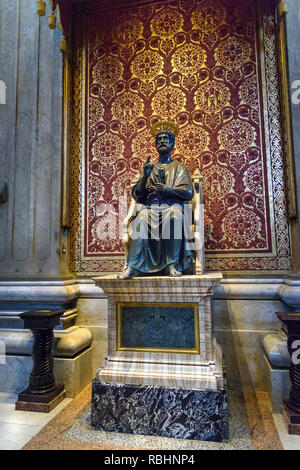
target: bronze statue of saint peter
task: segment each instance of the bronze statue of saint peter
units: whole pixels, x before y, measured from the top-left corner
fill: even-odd
[[[159,159],[157,163],[150,163],[150,156],[144,166],[142,175],[132,189],[132,196],[141,208],[137,216],[130,222],[128,230],[129,234],[129,248],[124,272],[118,276],[121,280],[132,277],[150,275],[166,275],[174,277],[181,276],[183,271],[189,267],[191,261],[192,253],[187,245],[183,230],[184,222],[184,205],[193,198],[193,187],[191,178],[188,168],[183,163],[171,159],[171,153],[175,144],[175,136],[178,132],[178,127],[172,123],[162,121],[154,125],[151,130],[155,137],[156,147],[159,154]]]

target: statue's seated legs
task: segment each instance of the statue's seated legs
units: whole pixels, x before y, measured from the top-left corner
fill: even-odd
[[[129,278],[142,276],[145,274],[135,270],[134,268],[128,267],[123,273],[117,276],[120,279],[129,279]],[[174,264],[171,264],[166,267],[166,274],[172,277],[178,277],[183,276],[181,272],[177,270]]]
[[[127,259],[127,268],[118,278],[123,279],[150,274],[158,275],[164,270],[166,275],[177,277],[182,275],[181,271],[187,268],[190,261],[191,253],[185,249],[185,242],[183,234],[183,209],[179,204],[170,206],[166,205],[149,207],[144,206],[138,215],[131,223],[129,229],[129,251]]]

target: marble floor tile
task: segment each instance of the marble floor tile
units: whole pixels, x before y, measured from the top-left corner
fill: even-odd
[[[17,411],[13,408],[17,399],[17,395],[6,393],[0,393],[0,450],[16,450],[20,449],[29,441],[67,405],[73,400],[68,397],[49,414]],[[288,435],[287,427],[282,414],[273,414],[273,418],[284,450],[300,450],[300,436]],[[243,448],[240,442],[236,446]],[[124,443],[127,447],[129,442]],[[231,431],[234,429],[231,425]],[[70,436],[64,436],[68,439]],[[89,398],[90,392],[87,394]],[[77,400],[75,398],[74,405]]]
[[[287,425],[284,418],[282,414],[278,413],[279,414],[273,414],[273,418],[284,449],[285,450],[300,450],[300,436],[292,435],[288,434],[288,430]]]
[[[1,392],[0,395],[0,404],[10,404],[15,403],[18,397],[16,394]]]
[[[34,436],[50,421],[73,399],[67,398],[62,402],[53,410],[49,413],[26,412],[15,410],[15,403],[17,400],[18,396],[14,394],[4,393],[0,393],[0,450],[16,450],[20,449]]]
[[[15,399],[8,403],[4,403],[0,401],[0,422],[20,424],[29,425],[33,425],[44,426],[55,416],[73,399],[67,398],[60,403],[56,408],[49,413],[33,412],[15,410],[15,403],[17,399],[17,396],[13,396]],[[8,396],[7,400],[10,398]]]
[[[18,450],[22,448],[28,441],[40,431],[43,426],[32,425],[28,425],[13,423],[0,422],[0,450]]]

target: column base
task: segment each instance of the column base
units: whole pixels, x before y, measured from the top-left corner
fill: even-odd
[[[97,378],[93,380],[92,403],[92,425],[98,430],[110,432],[120,432],[132,434],[152,435],[173,438],[220,442],[229,438],[229,425],[227,393],[225,388],[218,390],[209,390],[185,389],[143,385],[115,384],[101,383]]]
[[[286,401],[284,401],[282,407],[281,406],[283,414],[288,426],[288,430],[289,434],[294,435],[300,435],[300,413],[298,413],[294,411],[289,408]]]
[[[267,390],[270,394],[270,396],[272,403],[272,413],[281,413],[281,408],[283,401],[288,399],[291,387],[291,383],[289,373],[289,368],[284,368],[276,367],[270,363],[269,358],[264,354],[264,371],[266,380]]]
[[[66,393],[63,385],[58,385],[52,392],[48,393],[40,394],[41,395],[30,393],[30,389],[26,389],[18,396],[18,400],[15,405],[16,410],[48,413],[51,411],[65,398]]]

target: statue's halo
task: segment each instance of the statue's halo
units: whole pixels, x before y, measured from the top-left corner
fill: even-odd
[[[152,125],[152,126],[150,130],[151,133],[155,138],[157,134],[162,131],[169,131],[173,133],[176,138],[179,132],[179,126],[175,123],[173,123],[169,121],[159,121]]]

